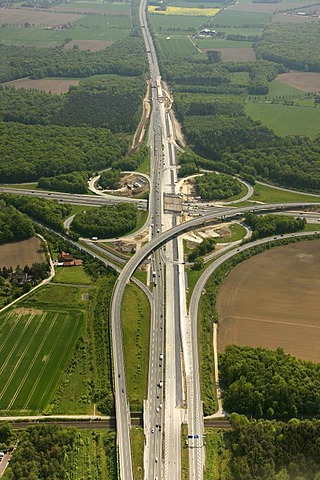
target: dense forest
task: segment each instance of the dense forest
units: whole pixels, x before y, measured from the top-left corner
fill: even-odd
[[[226,348],[225,353],[220,355],[219,366],[220,383],[222,390],[224,408],[229,412],[234,412],[259,417],[263,416],[271,418],[291,418],[300,415],[318,415],[320,410],[320,387],[319,383],[320,365],[298,359],[286,353],[280,348],[274,351],[261,348],[242,347],[233,345]]]
[[[259,122],[244,115],[244,98],[228,95],[191,94],[179,93],[176,97],[176,109],[188,142],[197,155],[189,153],[179,156],[179,163],[183,165],[188,164],[179,175],[194,173],[200,167],[212,170],[216,169],[231,174],[239,174],[251,183],[259,179],[284,186],[316,193],[320,193],[320,163],[319,159],[320,145],[320,136],[313,138],[294,136],[282,138],[278,137],[270,130]]]
[[[63,219],[67,217],[71,213],[72,207],[68,204],[62,204],[55,200],[48,200],[41,198],[37,198],[20,195],[0,194],[0,200],[6,201],[6,204],[11,206],[38,221],[60,232],[64,231],[63,223]],[[27,222],[30,222],[29,218]]]
[[[57,77],[87,77],[99,74],[115,74],[129,76],[139,76],[145,73],[147,69],[147,61],[144,44],[142,38],[131,36],[115,43],[106,49],[94,52],[84,51],[77,49],[66,50],[63,46],[58,47],[41,49],[42,48],[0,45],[0,55],[1,59],[0,72],[0,83],[28,76],[32,78]]]
[[[0,120],[7,122],[16,122],[33,125],[38,124],[46,125],[53,124],[64,126],[84,126],[109,128],[113,133],[122,132],[132,132],[136,127],[140,119],[142,101],[145,91],[145,81],[140,77],[131,78],[110,76],[104,79],[93,79],[85,81],[78,86],[71,86],[67,94],[59,95],[53,95],[48,93],[23,89],[16,90],[7,86],[0,89],[0,101],[1,105]]]
[[[0,244],[12,241],[22,240],[27,239],[33,236],[35,232],[33,226],[32,222],[26,215],[22,213],[13,206],[2,197],[0,197]]]
[[[305,23],[307,24],[295,23],[270,23],[265,29],[261,37],[256,43],[255,49],[258,56],[264,59],[280,63],[291,69],[306,71],[320,71],[320,26],[319,22]]]
[[[225,174],[209,173],[204,174],[195,178],[195,183],[194,183],[196,194],[204,200],[219,200],[226,199],[238,194],[242,192],[242,187],[239,181],[235,178],[231,176]]]
[[[229,475],[218,478],[249,480],[320,480],[320,420],[302,420],[292,419],[287,424],[279,421],[261,420],[249,420],[245,417],[232,413],[230,420],[233,430],[223,433],[219,462],[220,466],[228,464]],[[223,446],[225,450],[222,455]]]
[[[72,230],[81,235],[89,238],[93,236],[100,238],[110,238],[123,235],[134,229],[137,223],[137,208],[134,204],[122,203],[117,205],[105,206],[91,210],[87,213],[83,212],[76,215],[71,226]]]
[[[245,223],[252,228],[252,240],[256,240],[258,238],[262,238],[270,236],[276,234],[282,234],[295,232],[299,231],[304,230],[307,221],[303,218],[295,218],[291,216],[285,215],[276,215],[270,214],[261,216],[250,213],[245,214]]]
[[[76,428],[45,424],[30,427],[23,431],[20,436],[18,445],[11,459],[10,464],[3,477],[4,480],[40,480],[44,479],[49,480],[67,480],[72,478],[76,470],[84,464],[83,456],[85,455],[89,444],[82,435]],[[108,473],[112,479],[116,473],[116,449],[114,432],[100,433],[96,432],[92,432],[92,447],[93,451],[88,455],[86,464],[93,457],[99,460],[99,465],[95,468],[97,476],[101,467],[103,463]],[[85,478],[89,478],[93,469],[89,464],[88,472],[85,466],[83,468],[85,474]]]
[[[50,128],[40,125],[26,125],[15,123],[0,123],[0,149],[1,153],[0,176],[2,182],[25,182],[37,180],[41,177],[51,177],[61,174],[77,171],[93,170],[106,168],[119,161],[126,152],[127,148],[127,142],[124,138],[113,135],[109,130],[97,128],[49,126]]]

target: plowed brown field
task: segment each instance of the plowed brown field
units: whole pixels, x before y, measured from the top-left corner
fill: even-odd
[[[20,241],[7,243],[0,246],[0,267],[6,266],[15,269],[19,264],[22,269],[27,265],[31,267],[32,263],[37,262],[41,262],[45,261],[45,255],[43,250],[41,247],[39,238],[35,237],[29,238],[31,239]]]
[[[229,274],[220,290],[217,301],[217,306],[219,317],[218,350],[223,352],[227,344],[246,345],[254,347],[259,346],[274,349],[278,347],[283,347],[285,351],[300,358],[320,362],[320,240],[313,240],[275,248],[252,257],[239,265]]]

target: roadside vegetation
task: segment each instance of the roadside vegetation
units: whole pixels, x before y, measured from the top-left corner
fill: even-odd
[[[144,453],[144,447],[145,441],[144,432],[142,428],[131,428],[131,448],[132,454],[133,470],[134,480],[143,480],[144,476],[144,466],[143,468],[144,463],[143,459]]]
[[[149,353],[150,317],[150,306],[147,298],[143,292],[137,286],[132,284],[126,287],[121,310],[121,319],[122,325],[125,365],[127,386],[130,408],[133,411],[142,411],[143,401],[147,396],[148,369]]]

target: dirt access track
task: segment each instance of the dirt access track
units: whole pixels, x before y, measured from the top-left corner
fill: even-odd
[[[227,345],[232,344],[243,346],[262,347],[274,349],[281,347],[287,352],[299,358],[316,362],[320,362],[320,321],[319,313],[320,269],[320,240],[313,240],[300,242],[286,246],[277,247],[252,257],[238,265],[227,277],[220,290],[217,301],[217,308],[219,317],[218,340],[218,349],[221,353]]]

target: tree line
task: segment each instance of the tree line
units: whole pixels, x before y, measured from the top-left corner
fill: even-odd
[[[304,230],[307,221],[303,218],[295,218],[291,216],[285,215],[277,215],[269,214],[261,216],[257,215],[253,213],[246,213],[245,218],[245,223],[251,227],[252,231],[252,241],[258,238],[262,238],[278,234],[282,234],[295,232],[299,231]]]

